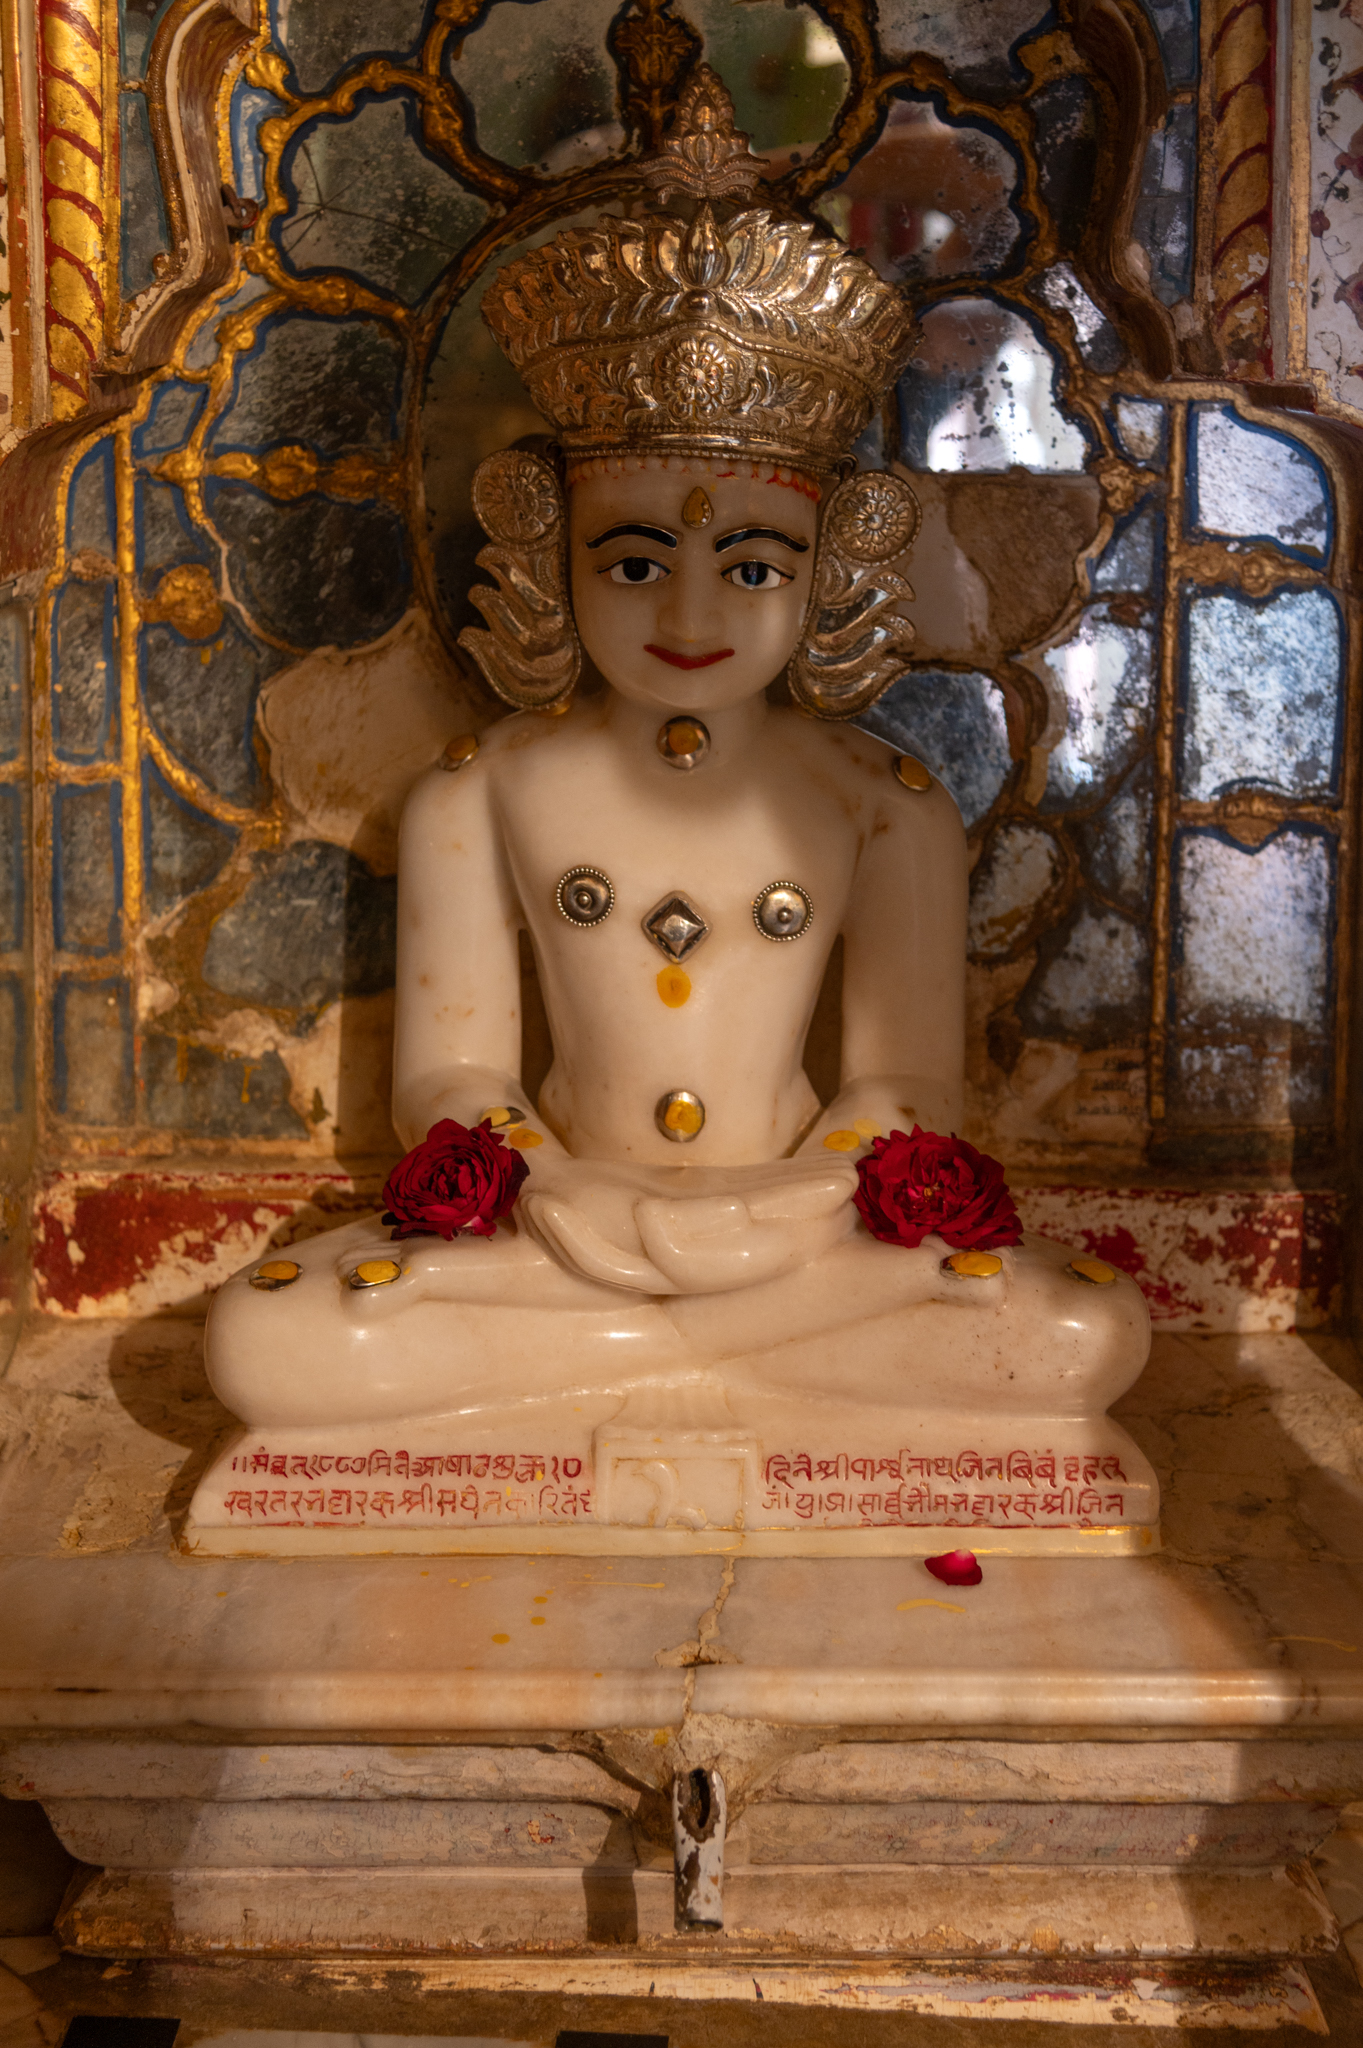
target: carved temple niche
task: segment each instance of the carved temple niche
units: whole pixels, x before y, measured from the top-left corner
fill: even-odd
[[[384,1068],[391,1010],[394,825],[404,789],[449,737],[499,716],[455,649],[478,539],[467,492],[480,457],[541,424],[478,316],[490,263],[632,193],[631,175],[698,54],[719,67],[779,189],[817,211],[914,296],[924,340],[863,451],[911,473],[926,516],[914,560],[916,660],[864,723],[925,757],[953,789],[972,835],[971,1134],[1038,1183],[1157,1178],[1308,1186],[1317,1233],[1337,1244],[1352,1025],[1357,641],[1352,438],[1363,401],[1356,187],[1363,169],[1363,34],[1348,0],[1321,41],[1304,0],[997,0],[947,9],[910,0],[732,7],[727,0],[393,0],[173,1],[5,0],[3,58],[8,225],[2,330],[0,813],[0,1098],[16,1187],[33,1165],[86,1178],[194,1159],[227,1174],[289,1169],[294,1202],[364,1203],[392,1149]],[[48,1290],[67,1309],[99,1297],[68,1273]],[[1329,1246],[1306,1292],[1330,1304]]]

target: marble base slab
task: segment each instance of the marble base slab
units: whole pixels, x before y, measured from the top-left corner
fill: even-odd
[[[731,1555],[212,1557],[176,1547],[193,1488],[235,1428],[204,1387],[194,1324],[64,1322],[29,1326],[0,1385],[6,1444],[0,1483],[0,1792],[42,1801],[77,1854],[103,1867],[68,1919],[67,1938],[96,1953],[204,1955],[244,1939],[243,1954],[312,1955],[304,1918],[350,1957],[444,1953],[451,1971],[491,1967],[440,1942],[477,1939],[475,1895],[518,1986],[541,1964],[592,1972],[673,1966],[668,1790],[674,1773],[700,1764],[723,1771],[732,1815],[730,1929],[716,1953],[773,1967],[906,1958],[1114,1954],[1287,1957],[1321,1951],[1337,1931],[1305,1866],[1340,1811],[1363,1798],[1363,1410],[1348,1349],[1298,1337],[1163,1339],[1118,1417],[1157,1469],[1165,1496],[1165,1550],[1140,1557],[986,1555],[979,1587],[943,1587],[915,1559]]]
[[[825,1864],[774,1869],[740,1865],[724,1872],[724,1933],[699,1938],[699,1947],[767,1959],[825,1953],[990,1958],[1039,1952],[1060,1956],[1305,1956],[1330,1953],[1339,1940],[1334,1918],[1309,1869],[1221,1871],[1086,1867],[832,1866]],[[698,1937],[673,1933],[673,1873],[600,1867],[528,1873],[479,1867],[436,1870],[109,1871],[93,1879],[64,1912],[57,1931],[66,1946],[107,1956],[414,1954],[633,1947],[687,1958],[698,1953]]]

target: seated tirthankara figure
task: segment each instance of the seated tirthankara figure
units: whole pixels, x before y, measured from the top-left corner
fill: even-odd
[[[887,567],[914,537],[916,504],[897,477],[855,472],[847,452],[912,346],[904,300],[837,240],[752,202],[756,171],[717,79],[701,71],[648,182],[674,209],[573,230],[503,269],[485,313],[559,440],[491,457],[474,484],[498,589],[475,594],[491,629],[466,636],[486,678],[520,713],[451,748],[410,796],[401,840],[395,1125],[409,1147],[443,1119],[498,1128],[528,1167],[514,1211],[488,1235],[394,1237],[378,1216],[316,1238],[234,1276],[214,1302],[206,1344],[213,1387],[247,1426],[199,1487],[188,1540],[206,1549],[744,1547],[767,1550],[1136,1549],[1153,1541],[1158,1496],[1150,1466],[1105,1410],[1143,1368],[1147,1311],[1131,1280],[1037,1237],[965,1254],[934,1233],[915,1245],[872,1236],[854,1205],[859,1166],[892,1131],[951,1133],[961,1121],[967,847],[955,803],[923,768],[847,725],[902,669],[904,584]],[[836,936],[845,938],[841,1093],[822,1111],[801,1064],[805,1039]],[[536,1105],[519,1080],[519,931],[534,945],[555,1059]],[[582,649],[607,687],[574,702]],[[767,700],[784,674],[793,709]]]

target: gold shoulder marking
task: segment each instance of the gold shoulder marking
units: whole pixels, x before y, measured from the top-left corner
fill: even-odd
[[[899,755],[894,762],[894,772],[901,785],[914,792],[923,793],[931,788],[933,779],[929,770],[921,761],[910,755]]]
[[[479,741],[475,735],[456,736],[448,742],[440,758],[440,766],[447,771],[455,772],[473,760],[479,751]]]

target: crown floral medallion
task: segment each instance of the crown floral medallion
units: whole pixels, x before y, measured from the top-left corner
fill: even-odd
[[[552,242],[504,266],[484,297],[483,314],[571,461],[624,452],[703,453],[737,450],[821,473],[839,466],[912,350],[916,327],[906,300],[856,253],[812,223],[750,202],[763,168],[735,127],[732,101],[715,72],[700,65],[679,103],[676,122],[658,157],[641,167],[644,180],[659,195],[679,194],[696,205],[690,221],[669,210],[634,219],[608,215],[595,226],[564,231]]]

